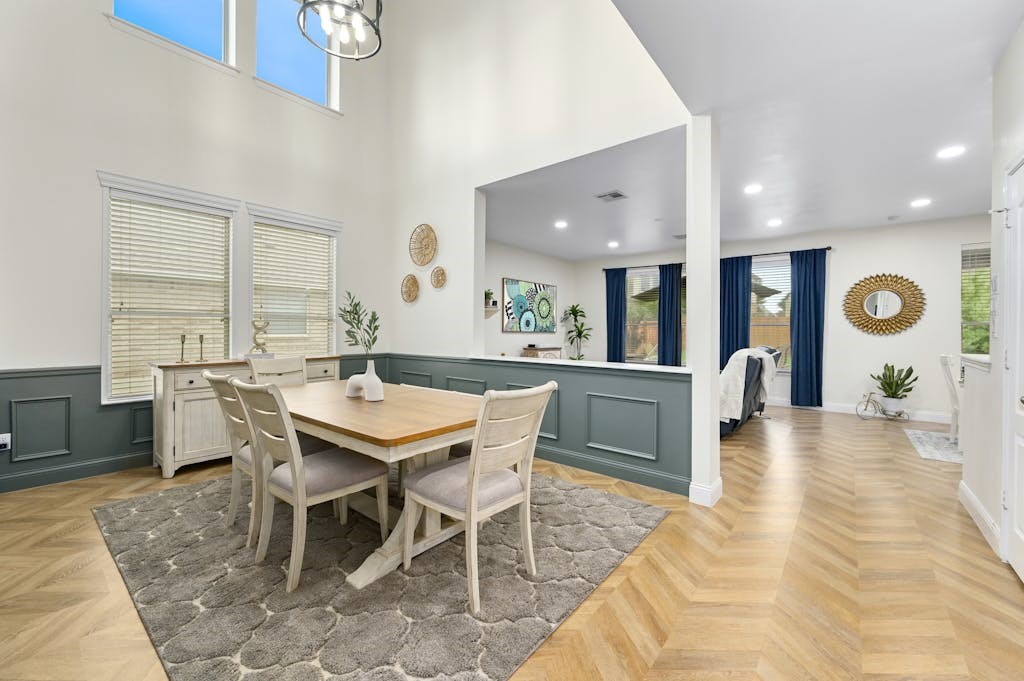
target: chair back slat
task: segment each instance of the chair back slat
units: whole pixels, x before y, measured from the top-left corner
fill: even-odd
[[[305,479],[302,459],[292,419],[278,387],[272,384],[246,384],[236,379],[232,379],[232,384],[236,389],[247,416],[251,434],[251,441],[255,447],[254,457],[261,457],[261,461],[281,461],[289,464],[294,483],[293,487],[297,497],[305,498]]]
[[[229,435],[233,440],[231,448],[235,449],[250,441],[250,434],[244,411],[235,389],[230,382],[232,376],[216,374],[206,369],[202,374],[212,387],[224,416]]]
[[[270,384],[281,386],[305,385],[307,381],[306,364],[305,356],[292,357],[272,358],[265,359],[257,358],[249,358],[248,363],[253,376],[254,384]]]
[[[481,405],[470,458],[467,503],[467,515],[472,513],[478,497],[479,480],[482,475],[493,471],[515,467],[523,483],[524,490],[528,490],[532,462],[542,419],[551,396],[557,388],[557,382],[550,381],[542,386],[514,391],[486,391]]]

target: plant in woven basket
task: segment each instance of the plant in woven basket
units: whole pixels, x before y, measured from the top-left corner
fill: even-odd
[[[896,370],[893,365],[886,363],[880,375],[870,374],[871,378],[877,382],[879,388],[886,398],[897,399],[904,399],[913,389],[913,385],[919,378],[913,375],[913,367],[909,366],[905,369]]]
[[[362,347],[367,356],[371,354],[373,348],[377,341],[380,324],[378,313],[374,311],[368,311],[362,304],[351,292],[346,291],[346,304],[339,308],[338,315],[347,326],[345,333],[347,346],[356,347]]]
[[[571,346],[575,346],[575,355],[569,356],[571,360],[583,360],[582,345],[584,341],[590,340],[591,336],[592,327],[586,327],[584,321],[586,318],[586,314],[583,308],[577,304],[573,304],[566,309],[562,316],[562,322],[567,324],[568,328],[566,336],[566,340]]]

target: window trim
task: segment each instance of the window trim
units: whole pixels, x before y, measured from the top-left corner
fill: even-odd
[[[106,11],[102,13],[107,19],[111,27],[155,45],[169,50],[197,62],[225,73],[237,75],[241,72],[237,67],[237,19],[236,0],[223,0],[223,11],[222,60],[217,59],[115,15],[113,1],[111,0]]]
[[[307,107],[327,116],[336,117],[344,117],[342,111],[324,105],[289,90],[271,82],[254,75],[253,80],[254,84],[259,88],[293,102]]]
[[[109,405],[152,401],[154,394],[117,397],[111,395],[111,370],[112,362],[109,320],[110,310],[110,272],[111,198],[132,198],[170,207],[185,208],[217,214],[227,218],[229,222],[228,303],[228,339],[232,338],[233,326],[232,318],[235,270],[233,256],[233,251],[238,214],[242,205],[240,201],[168,185],[123,176],[103,171],[97,171],[102,197],[101,275],[100,279],[101,295],[100,321],[101,337],[101,405]]]
[[[255,226],[257,222],[290,229],[324,234],[334,239],[334,289],[331,293],[330,309],[338,309],[338,288],[340,280],[339,274],[341,258],[341,236],[343,229],[343,222],[254,203],[246,203],[249,239],[248,258],[248,284],[245,296],[245,306],[248,322],[248,329],[252,328],[255,278]],[[335,328],[332,337],[332,344],[326,354],[337,354],[339,344],[338,321],[335,316]]]

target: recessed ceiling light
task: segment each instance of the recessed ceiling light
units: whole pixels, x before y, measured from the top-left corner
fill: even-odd
[[[619,247],[619,242],[617,241],[609,241],[607,244],[608,248],[613,249],[615,249]]]
[[[767,221],[767,226],[771,228],[775,228],[781,226],[784,222],[779,218],[772,218]]]
[[[965,153],[966,149],[963,145],[953,145],[939,150],[936,155],[938,159],[947,159],[959,157]]]
[[[763,188],[762,184],[755,183],[746,185],[743,190],[745,194],[749,195],[753,195],[762,192]]]
[[[568,222],[565,220],[559,220],[554,223],[554,227],[558,229],[564,229],[568,227]]]
[[[931,204],[932,200],[929,198],[919,198],[910,202],[910,206],[914,208],[920,208],[925,207]]]

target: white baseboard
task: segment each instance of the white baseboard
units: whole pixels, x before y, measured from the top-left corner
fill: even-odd
[[[996,555],[1005,561],[999,548],[1001,532],[999,526],[963,480],[958,485],[958,497],[961,503],[972,518]]]
[[[710,485],[702,485],[692,482],[690,483],[688,496],[691,503],[707,507],[712,507],[721,499],[723,492],[722,479],[718,478],[715,482]]]
[[[943,424],[947,424],[951,423],[951,419],[950,414],[944,412],[925,410],[910,410],[910,420],[914,421],[931,422]],[[803,409],[816,409],[829,412],[855,414],[856,412],[856,404],[852,404],[831,402],[825,402],[822,407],[797,407]],[[769,397],[767,401],[768,405],[791,407],[790,399],[777,397]]]

